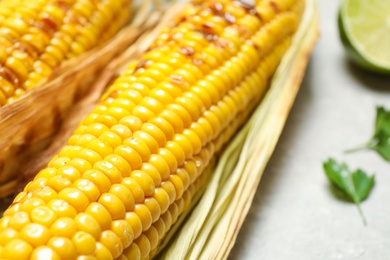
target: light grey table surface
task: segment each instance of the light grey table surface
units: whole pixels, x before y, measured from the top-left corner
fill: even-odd
[[[276,149],[266,169],[254,199],[252,207],[243,225],[229,259],[299,260],[358,259],[377,260],[390,259],[390,164],[383,161],[376,153],[367,151],[346,155],[342,151],[366,141],[372,135],[376,105],[383,105],[390,109],[390,78],[374,76],[363,72],[350,65],[346,60],[338,35],[337,26],[337,12],[340,1],[330,0],[319,0],[321,36],[314,51],[299,93]],[[369,225],[364,226],[355,206],[349,203],[338,200],[332,195],[328,182],[322,168],[322,162],[330,156],[348,163],[351,168],[360,167],[376,175],[376,184],[370,197],[361,204]]]

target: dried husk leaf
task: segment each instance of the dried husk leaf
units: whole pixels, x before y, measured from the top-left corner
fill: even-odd
[[[273,152],[298,91],[312,50],[318,37],[318,15],[315,0],[307,0],[305,12],[300,26],[288,51],[285,55],[274,76],[267,94],[250,119],[223,152],[216,167],[211,175],[207,189],[197,204],[193,204],[194,208],[189,217],[183,216],[180,221],[184,223],[181,227],[175,227],[162,244],[162,247],[167,246],[157,258],[162,259],[227,259],[249,209],[266,165]]]
[[[117,68],[113,66],[105,68],[108,63],[127,49],[143,32],[156,25],[156,20],[149,19],[153,6],[158,7],[158,1],[152,0],[146,0],[137,8],[137,14],[131,23],[125,27],[121,31],[105,44],[101,45],[82,55],[65,63],[59,68],[44,82],[13,103],[0,108],[0,198],[15,192],[15,188],[20,179],[32,173],[36,168],[28,168],[33,165],[27,162],[34,156],[34,161],[40,161],[39,165],[43,166],[42,161],[36,158],[36,154],[47,148],[54,136],[63,125],[75,125],[82,119],[78,116],[87,114],[93,106],[97,102],[108,83],[116,73]],[[92,84],[99,78],[99,84]],[[104,77],[98,77],[104,71]]]

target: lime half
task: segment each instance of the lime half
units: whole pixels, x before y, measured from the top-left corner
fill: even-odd
[[[347,51],[348,56],[357,64],[366,69],[377,73],[390,74],[390,0],[344,0],[340,9],[339,16],[339,30],[342,41]]]

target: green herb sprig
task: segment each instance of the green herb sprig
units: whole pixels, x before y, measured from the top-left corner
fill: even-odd
[[[326,174],[329,180],[350,199],[354,202],[362,218],[364,225],[368,224],[367,223],[362,210],[360,206],[360,202],[367,198],[374,184],[375,175],[368,176],[363,170],[359,169],[351,172],[348,167],[345,163],[337,163],[334,159],[330,158],[328,161],[324,162],[323,165]]]

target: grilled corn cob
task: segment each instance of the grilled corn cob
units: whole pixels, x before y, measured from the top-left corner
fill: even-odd
[[[130,0],[71,0],[67,1],[57,0],[2,0],[0,4],[0,107],[15,100],[51,74],[62,62],[85,52],[111,36],[128,20],[130,9]]]
[[[304,5],[303,0],[263,0],[253,4],[248,1],[208,0],[190,3],[173,25],[161,33],[149,50],[133,63],[118,77],[97,106],[75,131],[68,143],[15,199],[0,221],[0,258],[13,259],[38,259],[43,255],[49,255],[53,259],[147,259],[154,255],[161,240],[208,176],[206,169],[212,165],[213,159],[258,104],[267,88],[267,84],[289,44],[299,22]]]

